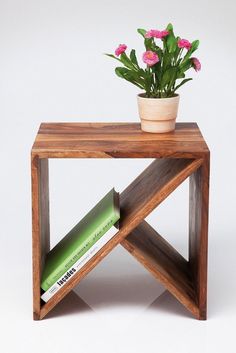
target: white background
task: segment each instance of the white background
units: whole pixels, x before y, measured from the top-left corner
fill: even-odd
[[[1,229],[0,334],[0,348],[3,353],[56,352],[113,352],[118,353],[157,352],[235,352],[236,296],[235,271],[235,227],[235,182],[236,178],[235,157],[235,119],[236,115],[235,92],[235,4],[234,0],[216,1],[131,1],[27,0],[0,0],[0,146],[1,162],[0,205]],[[179,121],[197,121],[211,150],[211,182],[209,244],[209,273],[208,320],[204,322],[194,320],[179,303],[121,248],[115,249],[75,290],[80,296],[73,295],[60,305],[48,319],[41,322],[32,322],[31,265],[31,220],[30,149],[40,123],[44,121],[80,122],[85,121],[138,121],[136,102],[137,89],[114,75],[115,62],[104,56],[103,52],[112,52],[119,43],[126,43],[130,49],[136,48],[139,57],[143,51],[142,40],[135,28],[164,28],[168,22],[173,22],[177,34],[190,40],[200,38],[201,44],[197,55],[202,63],[202,71],[198,74],[191,72],[194,79],[181,90]],[[120,191],[150,162],[143,160],[129,161],[89,160],[50,161],[50,186],[52,246],[113,186]],[[150,216],[149,220],[183,255],[187,256],[188,186],[187,181]]]

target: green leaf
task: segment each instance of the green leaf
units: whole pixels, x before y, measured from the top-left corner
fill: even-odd
[[[192,66],[192,60],[190,59],[184,59],[183,61],[179,66],[179,70],[180,72],[184,72],[191,68]]]
[[[122,53],[120,56],[120,60],[124,65],[125,66],[130,69],[135,69],[135,68],[132,62],[128,57],[126,54],[127,53]]]
[[[166,28],[166,29],[169,33],[169,34],[164,40],[164,44],[166,43],[167,48],[169,53],[175,53],[177,48],[177,40],[174,34],[173,30],[173,26],[170,22]]]
[[[175,37],[171,32],[167,37],[167,46],[169,53],[174,53],[178,47],[177,46],[177,41]]]
[[[170,31],[169,32],[173,31],[173,25],[170,23],[169,23],[166,28],[166,30]]]
[[[163,52],[161,48],[157,47],[155,50],[155,52],[158,54],[159,60],[160,63],[163,57]]]
[[[138,67],[139,67],[137,59],[135,50],[133,48],[130,53],[130,59],[133,64]]]
[[[116,75],[119,77],[124,78],[125,73],[129,70],[128,69],[121,67],[116,67],[115,70]]]
[[[145,80],[146,80],[147,76],[147,72],[143,69],[141,67],[138,72],[139,76]]]
[[[153,78],[154,78],[152,70],[153,68],[152,69],[148,68],[147,67],[146,72],[145,82],[146,90],[150,91],[149,92],[151,91],[151,87],[153,83]]]
[[[180,38],[181,37],[176,37],[176,49],[174,55],[175,60],[177,60],[178,56],[179,56],[179,54],[181,50],[182,49],[178,47],[178,42]],[[178,60],[179,62],[181,59]]]
[[[185,78],[185,76],[184,72],[180,71],[178,71],[176,76],[176,80],[177,79]]]
[[[162,63],[163,68],[162,66],[163,71],[167,71],[165,70],[168,69],[170,67],[171,63],[172,55],[170,53],[166,52],[165,52],[163,56],[163,65]]]
[[[147,32],[145,29],[143,29],[139,28],[138,30],[137,28],[137,32],[143,36],[145,39],[145,36]]]
[[[144,43],[145,47],[147,51],[150,50],[152,50],[153,40],[152,38],[145,38]]]
[[[145,82],[141,79],[137,73],[126,68],[122,67],[117,67],[115,70],[115,72],[117,76],[122,78],[128,81],[142,89],[145,87]]]
[[[193,79],[191,78],[186,79],[182,80],[180,84],[175,87],[174,92],[178,89],[184,84],[189,81]]]
[[[173,82],[176,76],[176,71],[178,70],[174,67],[171,67],[165,71],[162,77],[161,83],[161,87],[163,88]]]
[[[191,52],[192,53],[198,49],[200,43],[199,40],[196,40],[191,43],[192,45],[190,50]]]
[[[104,55],[105,55],[112,58],[117,60],[120,61],[120,59],[114,55],[112,54],[105,53]]]
[[[153,39],[151,42],[150,49],[156,53],[158,53],[156,54],[158,55],[160,62],[163,56],[163,52],[162,49],[158,46],[156,44]]]

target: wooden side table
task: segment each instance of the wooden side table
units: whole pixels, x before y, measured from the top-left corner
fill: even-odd
[[[207,252],[208,230],[209,165],[210,155],[209,150],[196,123],[178,123],[174,132],[163,134],[153,134],[142,132],[138,123],[42,123],[32,148],[32,202],[33,264],[33,311],[35,320],[41,319],[48,313],[119,243],[126,249],[155,277],[198,319],[206,320],[207,292]],[[42,302],[40,298],[41,293],[40,289],[41,275],[45,257],[50,248],[49,203],[48,162],[49,158],[156,158],[120,195],[121,209],[120,231],[68,282],[46,303]],[[157,206],[188,177],[190,181],[189,252],[189,262],[184,258],[159,234],[144,220],[153,209]]]

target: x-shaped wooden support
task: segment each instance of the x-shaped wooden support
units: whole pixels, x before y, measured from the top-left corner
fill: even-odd
[[[48,159],[35,156],[32,160],[32,184],[33,206],[33,255],[34,271],[33,275],[34,289],[34,319],[41,319],[48,313],[119,243],[127,250],[153,275],[198,319],[206,319],[207,271],[207,249],[208,215],[209,164],[209,158],[186,159],[171,158],[155,159],[120,195],[121,212],[120,229],[114,237],[77,273],[45,304],[40,299],[40,275],[44,261],[45,254],[49,251],[49,212],[48,189]],[[189,234],[189,262],[184,258],[144,220],[158,205],[182,183],[188,177],[190,177],[190,211]]]

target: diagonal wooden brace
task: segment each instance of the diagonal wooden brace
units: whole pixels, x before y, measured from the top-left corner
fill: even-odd
[[[121,214],[120,229],[114,237],[77,273],[45,304],[40,299],[40,290],[41,274],[45,256],[48,251],[49,229],[48,184],[48,160],[32,154],[33,235],[33,260],[34,304],[34,319],[41,319],[48,313],[116,246],[120,243],[144,265],[155,277],[161,281],[172,294],[198,318],[204,319],[206,311],[205,305],[206,285],[205,267],[200,265],[198,250],[205,251],[206,247],[205,237],[207,233],[201,228],[207,226],[207,218],[204,207],[204,199],[198,196],[199,187],[204,189],[207,194],[207,182],[202,180],[207,177],[208,168],[203,158],[195,159],[182,159],[173,158],[155,159],[121,194],[120,200],[121,204]],[[143,220],[170,194],[187,178],[193,174],[191,184],[191,213],[195,218],[198,205],[202,206],[202,212],[205,218],[197,216],[197,220],[190,226],[190,263],[188,263]],[[197,206],[195,206],[194,196],[197,200]]]

